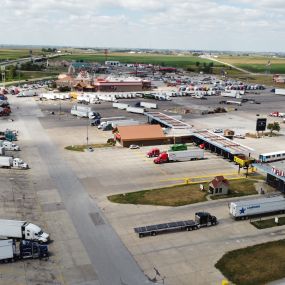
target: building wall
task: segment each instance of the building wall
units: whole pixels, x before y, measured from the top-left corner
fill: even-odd
[[[161,139],[157,140],[148,140],[138,141],[140,140],[127,141],[121,140],[121,145],[124,147],[128,147],[133,144],[135,145],[144,146],[148,146],[161,145],[166,143],[168,141]]]
[[[141,91],[143,90],[142,85],[132,86],[100,86],[99,84],[98,89],[98,91],[105,92],[124,92]]]
[[[214,189],[212,184],[209,185],[209,189],[213,195],[227,195],[228,193],[228,186],[222,183],[218,188],[215,188]],[[218,190],[218,193],[216,193],[216,189]]]

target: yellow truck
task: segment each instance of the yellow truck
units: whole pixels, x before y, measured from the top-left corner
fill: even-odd
[[[234,162],[242,167],[249,167],[255,160],[252,158],[248,157],[244,155],[237,155],[235,156],[234,157]]]

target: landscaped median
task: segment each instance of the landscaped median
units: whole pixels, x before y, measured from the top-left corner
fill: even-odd
[[[83,152],[90,148],[101,148],[112,147],[115,145],[108,143],[103,143],[101,144],[91,144],[87,146],[88,145],[73,145],[65,147],[66,150],[76,151],[81,152]]]
[[[266,284],[269,282],[281,279],[285,277],[285,240],[281,240],[252,246],[228,252],[215,264],[216,268],[220,270],[227,279],[237,285],[249,285]]]
[[[275,218],[271,218],[262,220],[261,219],[256,221],[252,221],[251,224],[255,226],[255,227],[259,229],[264,229],[279,226],[285,225],[285,217],[278,217],[278,222],[275,221]]]
[[[181,206],[206,201],[208,195],[209,195],[207,191],[201,191],[201,183],[196,183],[194,184],[184,184],[160,188],[127,193],[108,196],[108,198],[111,202],[125,204],[159,205],[160,206]],[[246,179],[230,180],[230,191],[228,195],[213,196],[209,196],[209,198],[219,199],[235,197],[248,195],[252,195],[257,194],[257,192],[254,184],[258,181],[256,179]],[[204,189],[207,189],[207,183],[203,183]]]

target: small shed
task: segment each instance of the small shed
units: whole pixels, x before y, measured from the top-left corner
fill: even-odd
[[[233,138],[235,134],[235,132],[233,130],[227,129],[225,130],[224,131],[224,137],[231,139],[233,139]]]
[[[209,193],[211,193],[213,195],[227,195],[229,191],[229,181],[222,176],[216,176],[209,184]]]

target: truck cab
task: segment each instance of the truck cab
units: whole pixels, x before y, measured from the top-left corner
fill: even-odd
[[[162,152],[158,157],[154,159],[154,163],[157,164],[168,162],[168,154],[166,152]]]
[[[153,157],[158,157],[160,153],[160,152],[159,148],[155,148],[151,149],[147,154],[147,157],[150,157],[148,158]]]
[[[25,238],[25,239],[30,240],[36,240],[36,241],[45,243],[48,242],[49,238],[49,236],[47,233],[43,232],[41,228],[34,224],[30,223],[25,223],[22,228]]]
[[[28,164],[23,161],[22,159],[18,158],[14,158],[13,161],[13,167],[16,168],[27,169],[29,168]]]
[[[195,213],[195,220],[199,225],[200,227],[211,226],[216,225],[217,223],[217,218],[214,216],[213,216],[207,212],[199,212]]]

